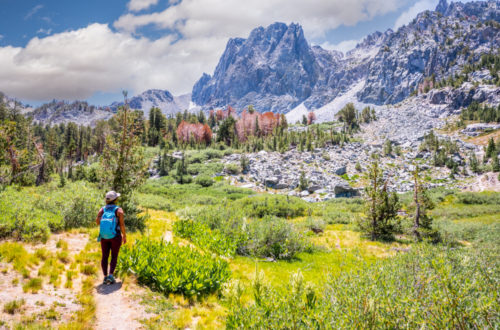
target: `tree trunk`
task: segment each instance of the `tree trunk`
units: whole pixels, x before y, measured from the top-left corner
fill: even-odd
[[[419,198],[418,193],[419,188],[418,181],[418,169],[415,170],[414,179],[414,201],[416,206],[414,220],[413,232],[417,240],[420,240],[420,234],[419,230],[420,224],[420,219],[421,215]]]

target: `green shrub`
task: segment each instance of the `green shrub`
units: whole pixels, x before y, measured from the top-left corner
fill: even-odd
[[[332,277],[320,292],[304,283],[300,274],[294,275],[287,287],[274,289],[259,280],[252,285],[254,303],[248,304],[242,303],[240,297],[243,290],[225,290],[226,298],[230,305],[226,324],[228,329],[244,328],[248,329],[351,328],[368,329],[383,328],[406,328],[410,329],[425,328],[494,328],[498,321],[498,292],[499,274],[498,248],[492,250],[454,249],[420,245],[414,247],[407,253],[400,254],[395,257],[381,260],[371,265],[361,265],[360,269],[342,272]]]
[[[33,279],[29,279],[23,286],[23,292],[28,293],[26,292],[37,293],[42,289],[42,280],[39,278],[31,278]]]
[[[12,315],[15,314],[21,310],[25,303],[25,301],[24,299],[21,299],[17,300],[13,300],[4,304],[3,310],[4,312]]]
[[[279,195],[260,195],[256,196],[246,197],[237,201],[234,205],[235,208],[241,208],[246,216],[251,217],[261,218],[265,216],[274,216],[287,218],[291,218],[306,215],[309,206],[301,198]]]
[[[348,224],[353,223],[354,217],[352,213],[340,211],[328,211],[324,216],[325,221],[329,224]]]
[[[216,253],[222,256],[234,256],[238,246],[238,240],[233,237],[226,235],[217,229],[211,229],[205,224],[191,220],[180,220],[175,222],[173,228],[176,235],[180,237],[190,239],[195,244],[202,249]]]
[[[474,193],[466,192],[457,194],[457,202],[464,204],[475,204],[500,205],[500,193],[485,192],[483,193]]]
[[[200,185],[203,187],[210,187],[214,182],[212,178],[208,176],[198,176],[195,181],[195,183]]]
[[[228,263],[220,258],[201,253],[189,247],[182,247],[144,238],[135,242],[132,247],[124,246],[119,256],[118,273],[134,273],[140,283],[147,285],[153,289],[166,294],[173,293],[178,293],[189,297],[208,294],[215,292],[226,282],[230,275]]]
[[[65,228],[88,226],[92,225],[100,205],[99,201],[102,197],[96,188],[90,183],[80,181],[67,183],[63,188],[57,187],[57,183],[53,182],[37,187],[18,188],[11,186],[0,193],[0,237],[12,237],[16,239],[27,241],[46,241],[51,232],[59,231]]]
[[[137,199],[137,203],[142,207],[150,209],[169,211],[172,211],[172,206],[169,200],[165,197],[160,195],[152,194],[136,193]]]
[[[229,163],[225,165],[224,169],[226,173],[233,175],[239,174],[241,172],[241,168],[239,164],[231,163]]]
[[[68,201],[68,207],[63,211],[64,223],[66,229],[82,227],[92,227],[95,223],[95,219],[100,203],[101,198],[97,192],[90,190],[78,191],[78,195],[72,197]]]
[[[291,259],[304,248],[304,243],[302,237],[293,229],[292,225],[282,218],[272,217],[266,217],[262,219],[257,219],[251,222],[248,227],[248,241],[246,245],[246,249],[249,254],[260,257],[270,257],[276,259]]]

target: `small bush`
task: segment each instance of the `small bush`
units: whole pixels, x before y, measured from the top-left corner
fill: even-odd
[[[274,216],[287,218],[291,218],[306,215],[306,210],[309,208],[306,202],[299,198],[280,195],[263,195],[259,196],[246,197],[238,201],[234,204],[234,208],[239,208],[249,217],[254,217],[261,218],[265,216]]]
[[[29,279],[23,286],[23,292],[26,292],[24,293],[30,292],[35,294],[42,289],[42,280],[39,278],[31,278],[33,279]]]
[[[324,217],[328,224],[349,224],[353,222],[354,218],[352,213],[340,211],[328,211],[324,216]]]
[[[304,244],[302,239],[300,236],[287,221],[281,218],[273,217],[266,217],[262,219],[253,221],[249,224],[248,233],[249,239],[246,248],[249,254],[260,257],[271,257],[275,259],[291,259],[299,252],[303,250]]]
[[[172,206],[169,200],[165,197],[160,195],[152,194],[148,194],[138,193],[137,196],[137,200],[138,204],[145,208],[150,209],[168,211],[172,211]]]
[[[195,181],[195,183],[200,185],[203,187],[208,187],[212,186],[214,182],[212,178],[207,176],[198,176]]]
[[[227,173],[231,175],[236,175],[240,173],[241,172],[241,168],[239,164],[231,163],[225,165],[224,170]]]
[[[124,246],[119,256],[118,273],[134,273],[140,283],[147,285],[153,289],[166,294],[173,293],[178,293],[189,297],[216,292],[229,277],[230,273],[228,263],[220,258],[201,253],[189,247],[182,247],[144,238],[135,242],[132,247]]]
[[[234,256],[238,246],[238,240],[230,236],[226,235],[217,229],[211,229],[205,224],[191,220],[180,220],[174,223],[174,233],[180,237],[189,239],[202,249],[216,253],[223,256]]]
[[[95,266],[93,265],[81,265],[80,270],[81,273],[88,276],[93,275],[95,275],[97,272],[97,270]]]
[[[24,299],[20,299],[18,300],[13,300],[9,302],[5,303],[4,308],[3,306],[3,311],[6,313],[13,315],[20,311],[23,306],[24,306],[25,302],[25,300]]]
[[[457,200],[459,203],[466,204],[475,204],[500,205],[500,193],[461,193],[457,194]]]

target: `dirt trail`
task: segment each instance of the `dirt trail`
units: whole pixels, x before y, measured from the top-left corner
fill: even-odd
[[[103,276],[101,274],[99,278],[99,285],[96,286],[96,291],[95,298],[97,307],[95,329],[139,329],[143,327],[138,320],[146,318],[143,311],[142,312],[138,302],[134,302],[129,296],[123,287],[123,283],[119,280],[115,284],[109,285],[102,285]]]
[[[145,328],[139,321],[152,317],[144,309],[142,305],[132,297],[132,290],[136,297],[144,289],[135,284],[127,282],[127,288],[118,278],[116,284],[110,285],[102,285],[103,275],[99,269],[100,273],[96,287],[95,294],[96,306],[97,304],[95,329],[115,329],[119,330],[124,329],[136,329]],[[173,242],[173,232],[168,230],[164,232],[163,239],[166,242]]]

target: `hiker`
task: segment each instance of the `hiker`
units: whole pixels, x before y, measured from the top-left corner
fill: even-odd
[[[123,209],[116,205],[117,200],[120,194],[110,190],[106,195],[106,205],[100,209],[96,219],[96,222],[100,229],[98,240],[101,244],[102,255],[101,264],[104,277],[103,284],[112,284],[116,283],[114,276],[114,272],[116,267],[119,250],[122,243],[126,243],[126,234],[124,222],[124,214]],[[109,272],[108,276],[108,259],[111,251],[111,259]]]

